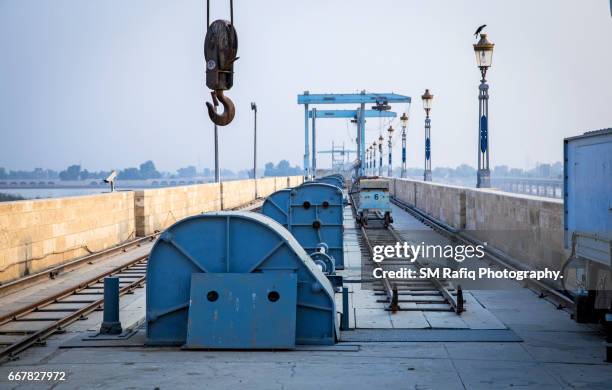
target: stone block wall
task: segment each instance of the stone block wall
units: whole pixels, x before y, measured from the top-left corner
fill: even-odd
[[[136,237],[134,211],[134,192],[116,192],[112,194],[105,194],[41,200],[29,200],[0,203],[0,282],[6,282],[66,262],[75,258],[106,249]]]
[[[164,229],[176,222],[186,217],[204,212],[217,210],[221,210],[221,185],[217,182],[204,184],[154,189],[150,189],[135,191],[135,208],[137,235],[142,237]]]
[[[477,189],[404,179],[392,179],[391,193],[399,199],[414,206],[446,224],[462,230],[467,234],[505,253],[531,269],[540,269],[547,267],[559,270],[567,256],[563,246],[563,200],[502,192],[494,189]]]
[[[5,282],[61,264],[82,256],[109,248],[135,238],[161,231],[181,219],[204,212],[233,208],[249,202],[255,199],[255,180],[247,180],[121,192],[85,196],[38,200],[29,200],[0,203],[0,283]],[[303,180],[301,176],[257,178],[257,192],[260,197],[264,197],[280,189],[301,184]]]

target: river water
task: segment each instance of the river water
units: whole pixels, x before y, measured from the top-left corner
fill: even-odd
[[[10,189],[0,189],[0,193],[2,193],[20,196],[27,199],[37,199],[54,198],[85,195],[96,194],[109,192],[109,188],[34,188],[12,188]]]

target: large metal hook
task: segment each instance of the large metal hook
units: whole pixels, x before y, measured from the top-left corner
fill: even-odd
[[[223,90],[215,90],[211,92],[213,103],[205,102],[207,107],[209,116],[213,123],[220,126],[225,126],[229,124],[233,119],[235,115],[235,106],[231,100],[231,99],[225,96]],[[216,108],[219,104],[220,101],[224,109],[223,113],[219,115],[216,111]]]

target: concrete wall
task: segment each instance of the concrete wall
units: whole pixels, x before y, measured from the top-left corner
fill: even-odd
[[[393,179],[390,192],[399,199],[456,228],[463,229],[465,233],[487,243],[514,258],[527,267],[537,269],[548,267],[558,270],[567,257],[563,247],[563,204],[561,200],[503,192],[492,189],[477,189],[402,179]]]
[[[221,209],[220,183],[209,183],[208,184],[194,185],[157,189],[135,190],[135,210],[137,235],[141,237],[164,229],[176,222],[186,217],[204,212]]]
[[[135,237],[134,200],[134,192],[118,192],[111,194],[107,194],[43,200],[30,200],[0,203],[0,282],[12,280],[88,254],[108,248]]]
[[[144,236],[164,229],[180,219],[204,212],[237,207],[255,199],[255,180],[243,180],[220,183],[214,183],[86,196],[40,200],[31,200],[0,203],[0,283],[12,280],[119,244],[139,236]],[[302,176],[257,179],[257,192],[259,197],[264,197],[280,189],[301,184]]]

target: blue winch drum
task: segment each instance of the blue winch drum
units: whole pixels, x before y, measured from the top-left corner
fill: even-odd
[[[169,227],[156,241],[149,257],[147,268],[146,316],[148,345],[181,345],[187,348],[251,349],[292,348],[297,344],[334,344],[337,335],[333,286],[294,237],[276,221],[263,215],[249,212],[224,211],[204,214],[186,218]]]

